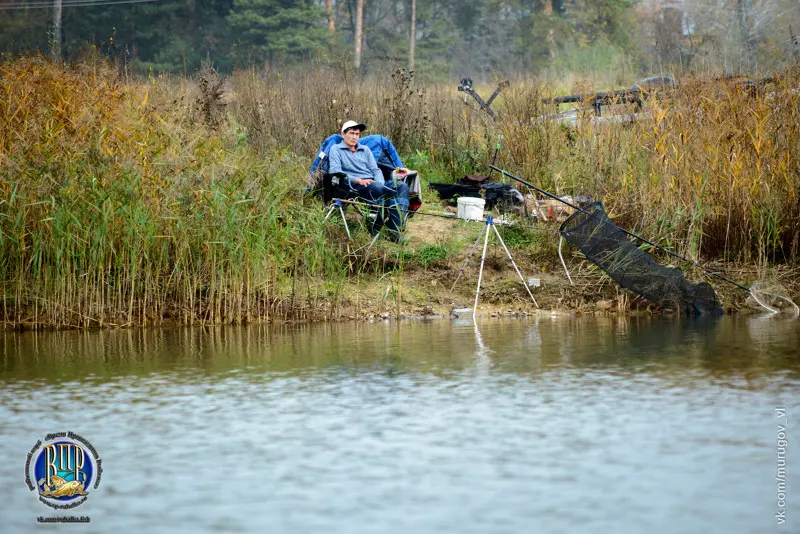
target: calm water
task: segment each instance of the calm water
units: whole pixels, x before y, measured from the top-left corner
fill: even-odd
[[[53,530],[76,532],[347,532],[741,533],[800,532],[800,434],[794,424],[800,413],[800,320],[740,318],[711,321],[550,317],[524,320],[485,320],[477,337],[470,321],[395,322],[270,329],[265,327],[128,331],[0,334],[0,512],[2,533]],[[26,454],[46,433],[69,430],[89,439],[103,460],[102,483],[85,504],[66,514],[49,510],[23,483]],[[787,524],[777,526],[777,406],[785,407],[789,417]],[[90,525],[36,525],[37,516],[89,515]]]

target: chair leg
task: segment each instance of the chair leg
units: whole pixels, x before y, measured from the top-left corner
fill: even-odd
[[[343,209],[340,202],[338,208],[340,213],[345,227],[348,238],[348,240],[352,240],[352,239],[346,219],[344,214]]]
[[[342,204],[339,199],[335,199],[329,208],[323,222],[326,222],[330,216],[337,208],[342,218],[346,231],[349,240],[353,240],[352,239],[343,209]]]

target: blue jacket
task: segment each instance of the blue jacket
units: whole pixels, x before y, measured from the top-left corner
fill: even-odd
[[[404,166],[395,148],[389,139],[383,136],[375,134],[364,137],[359,140],[359,143],[368,146],[374,155],[376,162],[379,166],[395,168]]]
[[[372,152],[377,164],[386,167],[404,167],[404,166],[395,148],[389,139],[383,136],[375,134],[364,137],[359,140],[359,144],[367,146]],[[327,173],[329,166],[329,156],[331,147],[338,143],[342,142],[343,138],[340,134],[333,134],[324,140],[311,166],[311,172],[313,173],[319,168]]]

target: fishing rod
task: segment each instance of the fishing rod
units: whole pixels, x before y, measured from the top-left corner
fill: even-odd
[[[748,286],[743,285],[694,261],[627,230],[617,227],[626,235],[636,239],[683,261],[696,266],[708,274],[726,282],[746,292],[761,306],[772,313],[777,313],[778,310],[767,305],[757,296],[752,284]],[[581,207],[567,202],[553,194],[538,187],[506,171],[495,166],[496,151],[490,167],[490,177],[493,170],[497,170],[503,176],[507,176],[526,186],[562,203],[588,216],[593,216]],[[758,289],[759,294],[772,296],[790,303],[794,308],[796,316],[800,314],[800,307],[791,300],[788,296],[780,295]],[[498,136],[498,144],[505,148],[515,165],[513,155],[504,142],[502,136]],[[482,105],[480,109],[484,109],[492,120],[491,125],[495,125],[495,116],[493,112]],[[539,210],[539,203],[534,194],[534,201]],[[561,247],[559,243],[559,256],[561,256]],[[458,90],[464,90],[460,85]],[[595,105],[600,103],[595,99]],[[498,87],[497,94],[502,87]],[[562,264],[564,264],[563,258],[561,258]],[[492,99],[496,96],[492,94]]]
[[[696,262],[634,233],[622,228],[619,229],[626,234],[685,262],[690,263],[701,269],[708,274],[727,282],[747,292],[752,294],[751,288],[743,285],[721,274],[711,270]],[[580,207],[567,201],[516,176],[490,164],[491,168],[501,173],[546,196],[564,204],[571,208],[590,216],[593,215]]]

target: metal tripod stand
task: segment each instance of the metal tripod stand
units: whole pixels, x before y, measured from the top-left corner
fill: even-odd
[[[484,227],[469,252],[467,256],[464,264],[460,270],[451,288],[452,292],[461,275],[467,266],[481,239],[483,237],[484,241],[478,280],[473,308],[473,321],[475,321],[477,309],[487,248],[489,235],[489,227],[493,229],[497,237],[513,266],[523,285],[537,308],[539,307],[505,243],[497,229],[492,216],[488,216]]]

